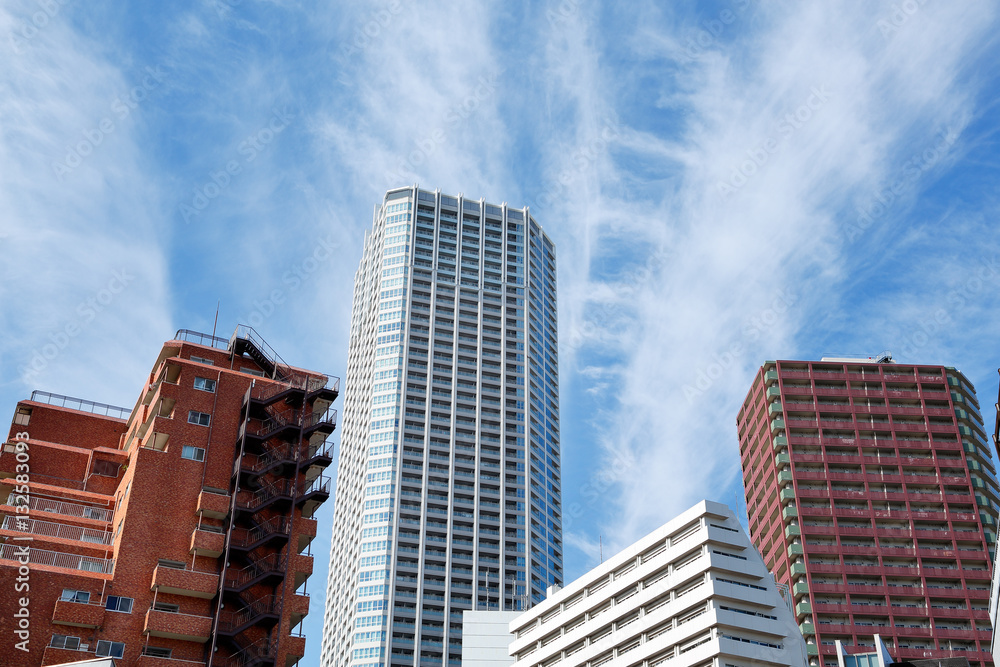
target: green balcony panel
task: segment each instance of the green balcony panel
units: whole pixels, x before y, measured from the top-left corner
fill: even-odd
[[[765,382],[768,383],[774,382],[778,380],[778,375],[777,371],[772,369],[772,370],[765,371],[764,376]]]
[[[776,449],[784,447],[787,447],[788,443],[787,437],[783,434],[779,434],[775,436],[772,442],[772,448]]]
[[[812,613],[811,606],[809,602],[804,601],[795,605],[795,611],[797,615],[804,615]]]
[[[784,520],[789,520],[798,516],[797,509],[794,505],[789,505],[782,510],[782,516]]]
[[[806,565],[803,563],[793,563],[790,570],[792,576],[804,576],[806,573]]]
[[[786,465],[790,465],[790,457],[788,453],[778,453],[775,458],[775,463],[777,466]]]
[[[805,621],[799,624],[800,631],[804,637],[813,636],[815,635],[815,631],[814,626],[811,622]]]
[[[781,394],[779,386],[769,386],[766,392],[766,396],[768,399],[779,398]]]
[[[807,644],[807,654],[810,656],[818,656],[819,652],[818,650],[818,646],[814,644]]]
[[[783,407],[780,401],[775,401],[770,403],[768,407],[768,412],[771,416],[783,414]]]
[[[783,470],[778,473],[778,480],[780,485],[781,484],[789,483],[793,480],[791,471],[787,470]]]
[[[795,525],[791,525],[786,527],[784,532],[787,539],[796,536],[801,536],[801,532],[799,526]],[[793,574],[795,571],[795,564],[792,568]],[[802,573],[804,574],[805,570],[803,565]]]
[[[803,545],[799,544],[793,544],[788,546],[788,555],[791,557],[804,555],[804,550]]]
[[[809,590],[807,583],[803,581],[795,583],[792,588],[794,595],[801,595],[808,594]]]
[[[788,488],[783,488],[780,492],[780,501],[783,503],[795,500],[795,493],[794,489]]]
[[[773,432],[785,428],[785,421],[781,418],[777,418],[771,421],[771,431]]]

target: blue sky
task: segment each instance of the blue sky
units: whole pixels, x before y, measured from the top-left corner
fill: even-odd
[[[566,571],[572,579],[597,562],[599,539],[607,556],[706,496],[733,505],[741,495],[734,419],[754,372],[764,360],[891,352],[902,362],[956,365],[975,382],[988,420],[997,391],[1000,255],[997,227],[998,7],[987,0],[801,3],[742,0],[695,3],[469,3],[409,1],[315,4],[278,0],[211,0],[160,4],[14,0],[0,8],[0,238],[5,258],[0,286],[0,399],[10,409],[34,388],[131,406],[162,342],[179,327],[209,331],[220,299],[220,331],[250,320],[289,363],[344,375],[352,281],[373,209],[387,187],[410,184],[530,207],[558,246]],[[313,595],[324,591],[330,528],[314,544]],[[308,663],[316,662],[322,604],[312,605]]]

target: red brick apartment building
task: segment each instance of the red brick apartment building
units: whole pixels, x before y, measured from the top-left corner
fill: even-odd
[[[251,328],[242,326],[228,339],[182,330],[164,344],[132,410],[39,392],[18,404],[0,462],[0,664],[5,667],[53,665],[109,656],[120,665],[147,667],[288,667],[305,655],[301,623],[310,608],[305,583],[313,568],[310,544],[318,531],[314,512],[329,496],[329,479],[321,473],[333,462],[327,439],[336,426],[333,405],[339,390],[338,378],[290,367]]]
[[[871,645],[872,634],[880,634],[898,660],[964,657],[974,666],[993,665],[988,601],[1000,492],[986,432],[973,387],[962,373],[951,367],[894,364],[887,357],[882,364],[872,360],[768,361],[758,372],[737,419],[751,537],[778,582],[790,586],[797,616],[813,665],[837,665],[837,639],[852,653]]]

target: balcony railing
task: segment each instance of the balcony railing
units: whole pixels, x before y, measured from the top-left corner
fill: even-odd
[[[132,409],[106,404],[37,390],[32,392],[31,401],[111,417],[124,420],[130,415]]]
[[[230,588],[241,588],[259,577],[271,574],[284,574],[287,556],[274,554],[257,560],[240,570],[227,572],[225,578],[225,585]]]
[[[111,544],[112,536],[110,532],[77,526],[37,520],[18,516],[7,515],[4,519],[2,529],[7,530],[61,539],[74,540],[106,545]]]
[[[272,662],[276,655],[277,642],[272,643],[265,637],[252,644],[245,646],[238,643],[240,649],[237,653],[221,662],[224,667],[249,667],[252,665],[263,664],[266,662]]]
[[[231,534],[231,541],[234,546],[242,548],[249,547],[272,535],[288,535],[290,531],[290,524],[285,517],[277,516],[250,529],[239,527],[233,527]]]
[[[303,428],[310,428],[318,424],[329,423],[335,426],[337,418],[337,409],[330,408],[324,412],[317,412],[306,415],[303,421]]]
[[[229,343],[229,339],[214,336],[207,334],[186,329],[179,329],[173,339],[223,349],[228,349]]]
[[[292,490],[291,480],[283,480],[264,484],[261,488],[253,492],[247,491],[240,491],[237,495],[237,507],[244,510],[255,511],[270,503],[273,499],[284,497],[290,497]]]
[[[43,565],[96,573],[108,574],[112,573],[114,566],[114,559],[97,558],[25,547],[13,544],[2,544],[0,548],[0,559],[14,561],[24,564],[25,558],[28,564]]]
[[[47,512],[80,518],[93,519],[107,522],[111,521],[113,513],[112,509],[99,508],[91,506],[36,497],[32,495],[29,499],[28,508],[32,510]]]
[[[239,609],[222,611],[219,618],[219,631],[224,632],[233,632],[244,626],[253,622],[265,615],[276,615],[278,606],[276,595],[265,595]]]

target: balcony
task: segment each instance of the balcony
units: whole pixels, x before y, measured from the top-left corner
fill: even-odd
[[[105,613],[105,605],[98,603],[84,603],[65,600],[60,599],[56,601],[52,619],[52,624],[86,628],[96,628],[102,626]]]
[[[154,570],[150,589],[158,589],[160,593],[180,595],[205,599],[210,599],[217,594],[219,583],[219,574],[185,569],[178,569],[158,565]]]
[[[23,565],[26,557],[29,565],[67,569],[76,571],[72,574],[83,572],[90,574],[104,575],[100,578],[110,578],[114,568],[114,559],[98,558],[32,548],[10,543],[0,545],[0,560],[9,560]]]
[[[306,639],[305,635],[289,635],[284,638],[282,645],[289,657],[295,656],[301,659],[305,655]]]
[[[146,612],[143,634],[155,637],[205,643],[211,635],[213,617],[191,615],[150,609]]]
[[[190,544],[190,552],[202,557],[217,558],[222,555],[225,547],[225,534],[211,531],[201,530],[196,528],[192,532]]]
[[[297,595],[286,596],[284,611],[290,615],[290,628],[298,625],[309,612],[310,600],[308,595]]]
[[[290,557],[290,569],[294,574],[294,585],[297,590],[308,578],[312,574],[314,564],[312,556],[300,554],[295,554]]]
[[[63,540],[80,541],[98,545],[111,545],[111,534],[107,531],[79,526],[32,519],[22,516],[8,515],[3,519],[2,530],[30,534],[45,538],[52,538],[56,540]]]
[[[46,646],[43,651],[41,665],[56,665],[69,664],[93,658],[93,653],[90,653],[88,649],[77,650],[58,648],[51,646]],[[87,646],[82,644],[80,646]]]
[[[296,522],[296,531],[298,534],[298,547],[297,551],[300,553],[307,549],[317,534],[318,523],[315,519],[303,518]]]
[[[229,514],[230,500],[230,496],[218,494],[204,490],[199,493],[197,507],[197,511],[206,517],[214,519],[223,519]]]
[[[75,503],[51,500],[31,495],[28,504],[29,510],[63,515],[73,517],[93,520],[110,523],[114,510]]]

